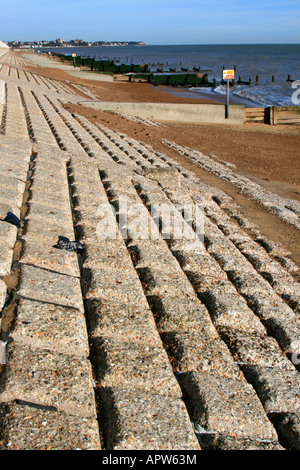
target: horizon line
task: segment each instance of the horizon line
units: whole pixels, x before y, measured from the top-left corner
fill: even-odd
[[[156,43],[150,44],[143,41],[127,40],[122,40],[118,41],[102,41],[108,43],[122,43],[126,42],[130,43],[134,42],[137,43],[142,42],[145,44],[137,44],[133,47],[137,47],[139,46],[143,47],[148,46],[190,46],[197,45],[204,46],[209,45],[207,46],[214,45],[220,46],[227,45],[225,46],[232,45],[300,45],[300,42],[257,42],[251,43],[246,42],[226,43],[219,43],[221,42],[215,43]],[[36,42],[40,40],[19,40],[15,39],[13,40],[5,40],[1,41],[7,43],[15,41],[18,42]],[[94,47],[92,46],[84,46],[76,45],[72,47]],[[101,40],[92,41],[83,40],[85,42],[97,42]],[[64,42],[71,42],[72,40],[67,40]],[[65,47],[62,45],[60,46],[56,46],[59,47]],[[96,47],[104,47],[102,46],[93,46]],[[47,41],[51,43],[52,40]],[[109,45],[105,47],[110,47]],[[116,45],[112,47],[117,47]],[[48,40],[41,40],[46,41]]]

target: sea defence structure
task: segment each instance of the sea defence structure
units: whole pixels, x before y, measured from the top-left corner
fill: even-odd
[[[259,234],[225,193],[207,185],[170,158],[144,144],[65,109],[64,103],[80,103],[85,92],[87,101],[96,99],[84,87],[42,76],[29,60],[8,51],[0,57],[0,79],[4,85],[0,141],[0,258],[1,280],[0,449],[123,450],[164,450],[197,452],[202,449],[300,449],[299,353],[300,313],[299,287],[292,275],[295,267],[284,251]],[[263,203],[278,207],[278,216],[297,227],[300,211],[296,203],[260,191],[254,190]],[[249,191],[246,181],[220,164],[210,169]],[[212,165],[212,161],[194,150],[177,146],[177,150],[203,165]],[[197,216],[200,207],[200,232]],[[184,228],[178,236],[178,225]]]
[[[7,44],[3,43],[5,42],[0,41],[0,54],[1,56],[7,53],[9,49],[9,45],[8,47]]]
[[[244,107],[240,105],[231,105],[228,120],[225,116],[225,105],[219,104],[213,104],[157,103],[129,103],[123,102],[91,101],[88,103],[82,102],[87,106],[91,107],[98,110],[109,111],[117,113],[126,114],[156,121],[171,122],[198,123],[233,124],[244,124]]]

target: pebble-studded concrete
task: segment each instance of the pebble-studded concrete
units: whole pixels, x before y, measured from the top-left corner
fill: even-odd
[[[265,239],[239,213],[238,209],[222,191],[208,186],[167,157],[125,135],[91,123],[80,115],[71,115],[61,104],[80,100],[67,85],[25,70],[28,60],[9,52],[0,58],[0,91],[3,98],[0,141],[0,297],[2,313],[0,388],[0,449],[117,450],[293,449],[300,449],[300,382],[299,377],[300,327],[299,284],[292,278],[295,267],[284,250]],[[274,197],[278,214],[296,226],[299,221],[298,207]],[[60,235],[85,246],[83,252],[61,250],[56,245]],[[11,319],[7,323],[7,308],[12,294],[7,278],[18,275]],[[178,147],[178,151],[208,167],[212,162],[192,150]],[[8,212],[20,219],[19,227],[6,220]],[[174,219],[184,227],[184,236],[177,237]],[[105,222],[112,231],[107,239],[101,235]],[[267,205],[273,195],[256,192]],[[198,232],[197,209],[202,213],[202,231]],[[187,218],[183,212],[187,203],[192,210]],[[241,184],[231,172],[232,184]],[[170,221],[165,224],[164,214],[171,213]],[[159,215],[153,213],[153,207],[163,209]],[[225,166],[209,171],[225,171]]]

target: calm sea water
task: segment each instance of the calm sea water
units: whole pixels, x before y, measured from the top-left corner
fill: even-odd
[[[211,97],[219,97],[226,94],[226,88],[220,84],[223,66],[227,69],[236,68],[236,80],[240,75],[242,81],[247,81],[252,78],[252,86],[237,85],[230,90],[230,94],[244,103],[256,106],[265,106],[274,105],[279,106],[300,104],[295,102],[295,88],[292,88],[292,82],[286,80],[290,74],[292,81],[300,80],[300,44],[272,44],[268,45],[175,45],[168,46],[164,45],[128,46],[115,46],[76,48],[46,49],[68,55],[75,53],[83,57],[94,57],[98,59],[110,59],[122,63],[148,64],[151,70],[155,71],[162,67],[165,72],[170,68],[175,68],[179,70],[183,67],[188,67],[190,71],[195,67],[201,67],[201,71],[207,71],[210,81],[217,80],[217,86],[213,88],[190,88],[190,96],[197,97],[197,93],[204,93]],[[258,84],[255,83],[257,74],[259,78]],[[276,79],[272,83],[272,75]]]

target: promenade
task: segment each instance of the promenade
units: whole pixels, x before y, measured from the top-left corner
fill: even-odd
[[[0,396],[0,450],[186,450],[300,449],[300,287],[294,276],[297,268],[283,248],[260,234],[255,226],[242,215],[239,207],[220,189],[203,183],[196,175],[166,155],[127,135],[93,123],[79,113],[69,112],[63,105],[96,101],[88,89],[41,75],[29,58],[9,51],[0,56],[0,160],[0,265],[1,335]],[[166,144],[238,187],[248,197],[256,196],[263,208],[275,208],[275,217],[299,231],[300,204],[265,191],[234,173],[232,169],[194,150],[171,142],[166,133]],[[81,243],[78,251],[72,251],[56,246],[60,236]],[[154,219],[153,206],[172,215],[165,225],[164,212]],[[104,239],[102,229],[116,227],[115,235]],[[197,216],[199,207],[202,212],[200,232]],[[178,225],[185,229],[177,236]]]

